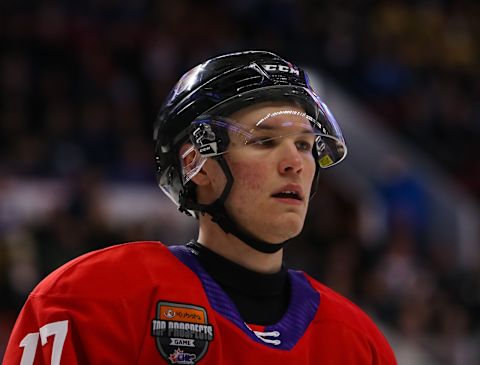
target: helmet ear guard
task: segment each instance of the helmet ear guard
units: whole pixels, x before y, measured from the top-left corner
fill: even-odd
[[[192,143],[195,149],[197,149],[200,154],[205,157],[209,157],[221,154],[226,152],[230,141],[227,129],[222,128],[227,124],[221,121],[216,121],[212,122],[212,120],[206,117],[195,121],[191,124],[190,129],[191,130],[190,137]]]

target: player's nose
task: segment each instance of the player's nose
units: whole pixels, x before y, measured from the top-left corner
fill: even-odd
[[[283,174],[291,173],[298,174],[303,170],[304,162],[301,154],[296,145],[293,141],[285,141],[280,145],[279,152],[279,157],[278,168],[280,173]]]

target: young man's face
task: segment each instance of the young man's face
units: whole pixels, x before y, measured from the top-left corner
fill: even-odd
[[[303,226],[308,205],[311,187],[315,172],[315,160],[311,152],[315,141],[311,125],[305,117],[303,109],[290,103],[280,102],[266,102],[246,108],[234,113],[231,118],[249,130],[255,130],[251,139],[245,146],[245,138],[230,134],[229,150],[224,156],[235,180],[232,189],[225,203],[227,210],[238,224],[256,237],[271,243],[280,243],[299,234]],[[215,193],[220,194],[225,184],[224,174],[217,165],[213,182]]]

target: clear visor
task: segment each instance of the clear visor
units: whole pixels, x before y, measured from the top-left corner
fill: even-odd
[[[193,178],[200,170],[207,159],[213,157],[228,153],[236,149],[254,149],[262,151],[274,148],[288,139],[288,143],[293,143],[299,151],[312,153],[319,167],[323,169],[333,166],[345,158],[347,151],[341,131],[332,115],[323,103],[318,102],[307,112],[304,107],[295,103],[277,102],[263,102],[240,110],[227,117],[211,113],[202,116],[193,121],[189,133],[190,142],[181,150],[182,178],[184,184]]]

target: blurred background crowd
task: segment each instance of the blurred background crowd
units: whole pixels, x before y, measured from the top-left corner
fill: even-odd
[[[17,314],[31,289],[48,273],[71,258],[88,251],[128,240],[161,240],[167,243],[181,243],[194,234],[194,222],[177,221],[167,210],[175,208],[155,188],[151,126],[160,105],[177,78],[190,67],[217,54],[244,49],[269,49],[296,63],[323,73],[400,140],[407,141],[433,161],[478,208],[480,195],[480,5],[473,1],[440,1],[355,0],[322,2],[311,0],[206,0],[202,1],[122,0],[2,0],[0,7],[0,358]],[[430,207],[421,186],[409,174],[392,180],[389,174],[374,187],[383,201],[386,225],[382,235],[363,235],[364,212],[353,194],[345,194],[331,178],[322,180],[302,235],[287,248],[288,260],[365,308],[381,325],[403,364],[480,364],[480,260],[464,266],[456,257],[455,242],[433,240],[426,230]],[[106,212],[117,212],[113,197],[106,209],[105,197],[113,195],[127,200],[128,214],[114,220]],[[157,210],[146,211],[134,206],[153,202],[136,192],[154,190]],[[378,156],[371,156],[371,164],[376,163]]]

